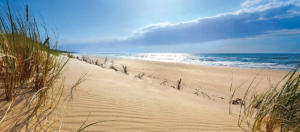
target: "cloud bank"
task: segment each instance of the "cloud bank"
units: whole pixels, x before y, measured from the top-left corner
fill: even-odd
[[[198,19],[174,24],[170,23],[161,23],[149,25],[135,31],[132,36],[126,38],[115,40],[110,43],[119,44],[130,44],[153,45],[168,44],[199,43],[218,40],[227,39],[245,38],[252,37],[276,35],[281,35],[286,33],[291,34],[300,34],[300,0],[290,0],[286,1],[270,0],[246,0],[241,6],[239,10],[232,12],[220,14],[216,16]]]

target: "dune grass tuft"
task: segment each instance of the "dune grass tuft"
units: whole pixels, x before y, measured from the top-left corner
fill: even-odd
[[[128,75],[128,70],[126,65],[122,65],[123,73],[127,75]]]
[[[41,115],[49,115],[44,113],[52,113],[48,110],[56,107],[62,95],[63,89],[63,85],[59,86],[55,85],[57,81],[59,81],[61,73],[68,61],[67,57],[62,57],[58,51],[54,49],[55,45],[49,36],[48,37],[47,29],[42,30],[38,29],[43,26],[38,25],[34,17],[30,16],[29,13],[28,5],[26,5],[26,14],[19,13],[11,9],[7,1],[7,8],[0,8],[0,96],[2,99],[0,103],[9,102],[9,104],[4,114],[1,113],[1,119],[0,126],[5,120],[6,115],[13,110],[14,107],[18,107],[18,103],[25,102],[23,106],[25,107],[19,110],[24,110],[22,114],[19,113],[20,117],[15,116],[16,120],[9,131],[18,131],[26,126],[26,131],[30,131],[32,129],[38,129],[35,127],[29,127],[28,122],[35,116],[34,120],[40,127],[41,120],[48,120],[45,116],[41,119]],[[3,109],[4,105],[0,107]],[[43,36],[41,34],[43,30]]]
[[[270,89],[265,92],[261,94],[255,94],[249,97],[249,93],[248,89],[244,95],[243,104],[241,104],[241,108],[242,112],[240,112],[239,121],[239,126],[243,120],[246,120],[250,126],[252,131],[259,131],[264,130],[268,132],[278,131],[285,132],[292,131],[296,131],[296,132],[300,131],[300,74],[296,72],[298,71],[299,67],[290,72],[279,82],[275,85],[271,85]]]

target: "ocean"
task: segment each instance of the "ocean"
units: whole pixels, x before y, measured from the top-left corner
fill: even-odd
[[[133,59],[142,60],[152,61],[169,62],[177,63],[194,64],[214,66],[223,66],[230,67],[249,68],[269,69],[284,70],[290,70],[294,68],[300,64],[300,54],[295,54],[271,53],[273,54],[265,53],[249,53],[245,54],[227,53],[217,53],[215,54],[211,53],[206,54],[184,53],[96,53],[95,56],[99,56],[115,58]]]

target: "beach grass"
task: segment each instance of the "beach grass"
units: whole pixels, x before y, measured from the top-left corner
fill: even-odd
[[[0,125],[5,119],[6,115],[19,105],[17,100],[27,100],[23,107],[26,107],[23,117],[18,117],[19,120],[14,122],[16,123],[11,126],[15,126],[16,130],[29,123],[31,118],[48,110],[55,108],[61,98],[63,89],[62,85],[58,86],[54,84],[60,79],[61,72],[69,60],[65,57],[61,57],[59,52],[54,48],[57,44],[48,35],[47,29],[45,27],[38,25],[38,24],[34,17],[30,16],[28,10],[28,6],[26,6],[26,12],[18,12],[12,9],[11,8],[7,0],[7,8],[1,8],[0,17],[0,94],[3,99],[2,101],[8,102],[9,104],[1,118]],[[35,118],[36,122],[40,123],[41,120]],[[39,30],[41,26],[44,30]]]
[[[296,72],[299,70],[299,66],[291,71],[276,84],[271,86],[267,91],[260,94],[254,94],[250,97],[250,88],[253,82],[249,87],[245,93],[241,104],[240,105],[240,109],[238,125],[240,126],[243,121],[247,121],[247,123],[251,129],[251,131],[259,131],[263,130],[268,132],[279,131],[283,132],[294,131],[300,131],[300,74]]]

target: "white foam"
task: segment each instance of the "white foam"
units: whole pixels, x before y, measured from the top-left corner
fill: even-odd
[[[127,53],[123,53],[125,54],[119,53],[115,53],[117,54],[111,53],[113,54],[103,54],[103,55],[111,57],[121,58],[128,59],[133,59],[150,61],[171,62],[175,63],[196,64],[204,65],[219,66],[237,67],[244,68],[256,68],[277,69],[281,69],[286,70],[294,68],[294,65],[283,64],[273,63],[268,63],[251,61],[251,60],[255,60],[259,58],[249,58],[245,57],[241,59],[244,60],[248,60],[246,61],[237,61],[241,58],[237,57],[230,57],[222,56],[218,57],[214,56],[203,56],[199,55],[199,56],[191,54],[185,53],[131,53],[133,54]],[[100,56],[102,56],[101,53]]]

